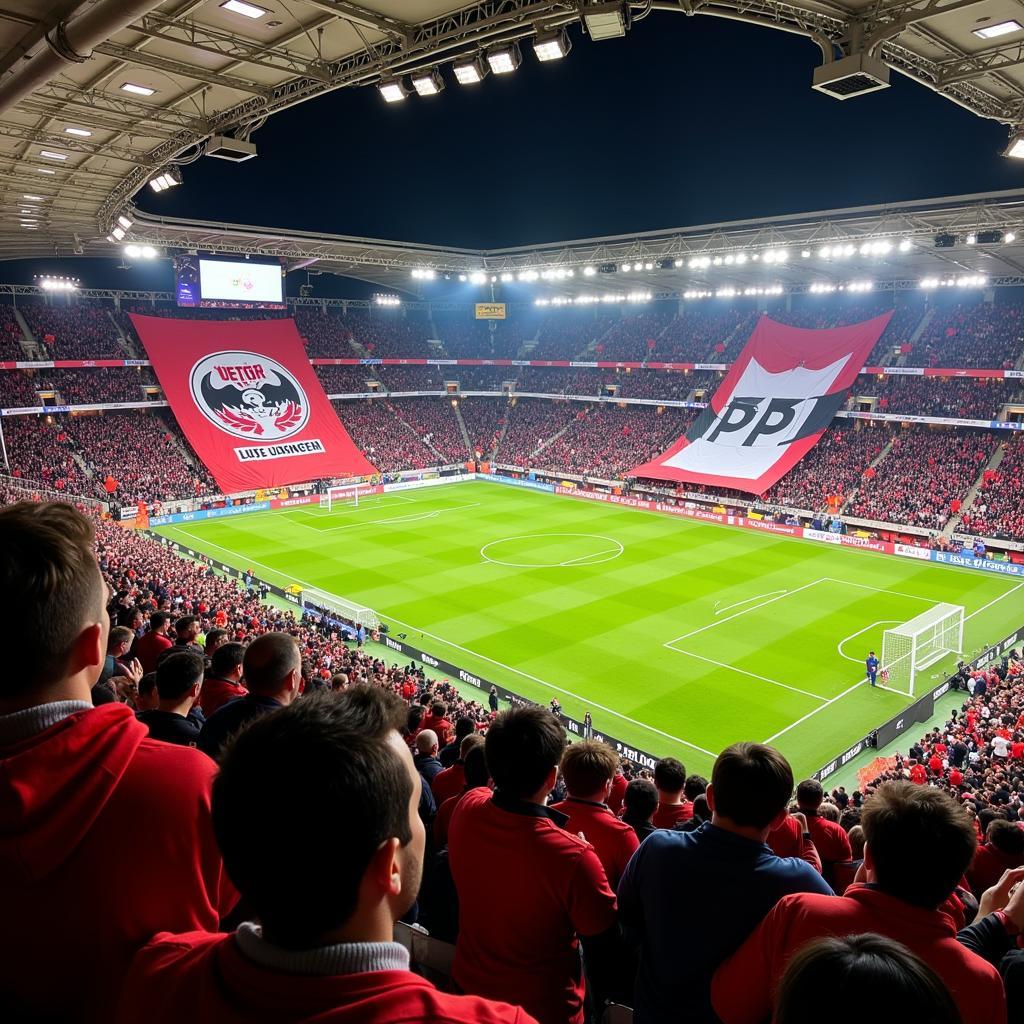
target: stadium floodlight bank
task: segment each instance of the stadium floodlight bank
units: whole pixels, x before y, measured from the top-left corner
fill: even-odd
[[[354,625],[362,625],[370,632],[376,631],[380,625],[380,618],[372,609],[314,588],[304,588],[301,599],[304,606],[309,605]]]
[[[349,484],[329,487],[327,491],[320,496],[320,508],[330,512],[338,505],[350,505],[358,508],[360,494],[367,495],[373,493],[372,485],[362,484]]]
[[[884,632],[881,663],[882,681],[891,689],[913,695],[917,673],[925,670],[948,654],[960,654],[963,649],[964,606],[940,603],[918,616]]]

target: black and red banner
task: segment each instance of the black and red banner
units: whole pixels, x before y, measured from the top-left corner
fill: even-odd
[[[185,320],[131,314],[132,322],[145,347],[171,409],[189,441],[225,493],[284,485],[321,478],[364,476],[376,472],[351,439],[328,400],[310,364],[294,322],[290,318],[265,321],[230,321]]]
[[[805,329],[784,325],[763,316],[710,402],[687,433],[659,457],[630,471],[629,476],[728,487],[759,495],[783,477],[813,447],[842,406],[844,398],[892,316],[891,312],[860,324],[824,329]]]

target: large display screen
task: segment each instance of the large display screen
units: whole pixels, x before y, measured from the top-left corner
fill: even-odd
[[[223,260],[200,255],[183,255],[176,258],[176,293],[178,306],[279,308],[284,306],[283,279],[280,263],[251,260]]]

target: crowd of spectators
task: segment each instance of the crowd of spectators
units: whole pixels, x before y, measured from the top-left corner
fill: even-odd
[[[13,307],[5,304],[0,304],[0,361],[23,361],[26,356],[21,344],[23,336],[20,326],[15,317]]]
[[[846,514],[856,518],[904,524],[940,531],[979,477],[996,444],[996,439],[990,432],[970,431],[954,433],[947,429],[912,428],[895,435],[891,449],[879,464],[875,474],[863,476],[858,492],[847,507]]]
[[[932,319],[906,358],[906,366],[951,367],[1012,368],[1024,349],[1024,304],[1014,301],[987,302],[979,300],[951,305],[937,304]]]
[[[317,366],[313,368],[326,394],[362,394],[371,390],[367,383],[379,379],[371,366],[350,365],[346,366]]]
[[[72,306],[49,306],[38,304],[26,304],[21,311],[33,335],[43,346],[49,359],[73,359],[86,360],[104,358],[126,358],[127,354],[121,343],[119,334],[110,317],[111,307],[79,301]]]
[[[147,397],[142,388],[157,384],[149,367],[126,367],[122,368],[97,368],[80,370],[58,369],[41,371],[37,379],[40,390],[54,390],[59,394],[62,404],[88,404],[134,402],[144,401]]]
[[[437,456],[398,415],[392,403],[383,399],[375,399],[336,403],[334,407],[344,425],[357,445],[374,467],[383,472],[419,469],[436,464]]]
[[[963,514],[959,529],[963,532],[982,536],[1018,540],[1024,540],[1024,445],[1024,438],[1018,433],[1011,440],[1003,442],[1004,448],[1003,456],[997,467],[985,476],[974,501],[970,508]]]
[[[4,439],[11,476],[41,483],[46,488],[71,495],[92,496],[93,484],[73,454],[78,448],[69,430],[70,417],[12,416],[3,420]]]
[[[347,313],[343,313],[332,307],[325,311],[298,307],[294,311],[294,317],[298,331],[305,341],[307,353],[310,357],[339,358],[353,358],[359,355],[351,344],[352,336],[352,319]]]
[[[377,368],[377,374],[385,390],[401,392],[422,391],[444,392],[445,380],[459,378],[458,368],[434,365],[419,365],[415,366],[390,366]]]
[[[585,415],[583,403],[574,402],[555,402],[537,399],[519,399],[505,411],[508,421],[506,432],[495,454],[495,462],[527,467],[531,462],[531,457],[536,450],[561,430],[566,429],[577,416]]]
[[[489,458],[498,442],[509,411],[509,405],[504,398],[470,398],[459,400],[459,409],[464,422],[473,452],[483,459]]]
[[[635,353],[631,358],[641,358],[665,362],[682,362],[715,363],[731,362],[747,339],[758,319],[758,313],[747,306],[693,304],[684,307],[666,327],[653,351]]]
[[[429,447],[437,453],[445,464],[465,463],[470,456],[457,417],[455,409],[450,399],[421,398],[407,400],[393,406],[398,414]]]
[[[945,378],[895,375],[880,378],[860,376],[854,387],[849,407],[856,407],[857,399],[877,398],[877,411],[883,413],[901,413],[991,421],[997,418],[1004,404],[1016,400],[1020,389],[1019,382],[986,378]]]
[[[674,316],[667,310],[648,312],[639,312],[633,315],[623,314],[602,336],[595,350],[594,357],[600,360],[631,361],[657,358],[658,340],[672,321]]]
[[[40,402],[38,391],[42,386],[39,375],[33,375],[26,371],[12,370],[14,371],[0,371],[0,408],[25,407],[38,406]]]

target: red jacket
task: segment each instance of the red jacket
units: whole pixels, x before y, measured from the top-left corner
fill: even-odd
[[[616,815],[620,815],[622,811],[625,793],[628,786],[627,780],[621,772],[617,772],[613,779],[612,786],[607,800],[607,804]]]
[[[660,802],[652,817],[652,822],[657,829],[673,829],[677,822],[682,823],[693,817],[693,807],[692,802],[685,800],[679,804],[667,804]]]
[[[344,1024],[537,1024],[518,1007],[472,997],[441,993],[427,980],[409,971],[396,970],[324,976],[291,974],[263,968],[249,961],[238,949],[233,935],[195,932],[184,934],[159,933],[137,956],[124,988],[118,1019],[119,1024],[183,1024],[238,1024],[242,1022]]]
[[[132,649],[131,656],[138,659],[145,673],[155,671],[157,659],[162,652],[172,646],[171,640],[165,635],[149,631],[135,641]]]
[[[818,872],[822,872],[822,862],[813,840],[805,839],[801,826],[798,820],[789,814],[776,829],[769,833],[766,843],[778,857],[792,857],[805,860],[813,866]]]
[[[716,972],[712,987],[712,1003],[723,1024],[757,1024],[770,1018],[773,992],[791,956],[809,941],[821,937],[877,933],[900,942],[924,960],[946,983],[961,1013],[964,1024],[1005,1024],[1007,1013],[1002,981],[996,969],[957,941],[955,924],[945,913],[917,908],[886,894],[874,886],[855,884],[840,898],[805,893],[783,897],[731,958]]]
[[[572,834],[581,833],[593,847],[604,869],[611,889],[616,889],[627,863],[640,844],[634,828],[615,816],[607,805],[570,797],[566,800],[551,807],[569,817],[564,828]]]
[[[452,724],[445,716],[436,717],[432,712],[428,712],[422,719],[419,727],[420,731],[431,729],[437,735],[439,748],[443,747],[451,741],[452,737]]]
[[[461,761],[456,761],[453,765],[443,770],[436,775],[430,785],[436,803],[439,808],[448,799],[461,793],[466,784],[464,766]]]
[[[109,1020],[132,956],[154,933],[170,926],[181,930],[216,929],[237,898],[224,873],[209,818],[210,789],[217,765],[196,749],[154,741],[127,706],[115,703],[74,714],[39,734],[0,751],[0,902],[7,925],[0,929],[0,944],[5,1012],[17,1016],[11,1001],[38,1016],[82,1020]]]
[[[824,871],[827,876],[831,864],[849,861],[852,857],[852,850],[847,833],[836,823],[810,812],[804,812],[807,818],[809,831],[822,862]]]
[[[206,676],[203,680],[198,701],[198,705],[206,717],[210,716],[226,703],[238,697],[246,696],[249,692],[246,687],[218,677]]]
[[[449,829],[449,864],[459,898],[459,929],[452,975],[462,990],[495,999],[514,1000],[544,1024],[576,1024],[583,1021],[584,984],[581,973],[577,935],[599,935],[615,924],[616,900],[592,846],[560,827],[565,817],[549,808],[508,800],[481,788],[468,791],[456,806]]]
[[[998,882],[1005,870],[1024,866],[1024,856],[1007,854],[987,844],[978,846],[971,866],[968,870],[968,877],[973,891],[979,898],[984,891]]]

